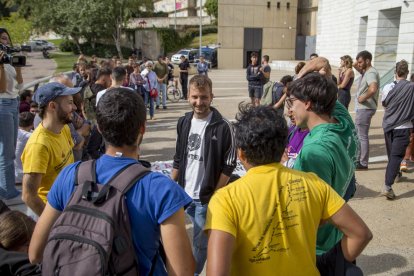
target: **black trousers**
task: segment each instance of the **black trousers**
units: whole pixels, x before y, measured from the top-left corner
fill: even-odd
[[[182,91],[184,99],[187,99],[188,90],[187,86],[188,88],[188,74],[182,74],[184,73],[180,74],[180,80],[182,88]]]
[[[338,91],[338,101],[348,109],[349,105],[351,99],[350,90],[340,89]]]
[[[385,185],[391,187],[393,184],[397,175],[399,172],[400,164],[404,157],[406,149],[409,143],[410,137],[410,133],[411,129],[395,129],[384,133],[388,158],[388,162],[386,170],[385,179]]]
[[[316,264],[321,276],[363,276],[362,270],[354,263],[349,262],[344,258],[341,246],[341,241],[339,241],[332,249],[322,255],[317,256],[317,262]]]

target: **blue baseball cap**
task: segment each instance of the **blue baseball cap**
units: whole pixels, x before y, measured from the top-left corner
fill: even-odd
[[[43,85],[36,90],[33,99],[40,106],[45,106],[51,101],[60,96],[73,95],[77,93],[82,89],[81,87],[71,88],[68,87],[60,83],[56,82],[52,82]]]

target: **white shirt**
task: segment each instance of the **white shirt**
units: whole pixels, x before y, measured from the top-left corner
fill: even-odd
[[[191,126],[188,138],[187,149],[187,164],[185,174],[185,190],[188,195],[194,199],[199,199],[199,195],[201,187],[205,172],[204,157],[205,135],[205,131],[207,126],[210,122],[212,117],[212,112],[205,118],[203,119],[197,119],[193,117],[191,122]]]
[[[4,64],[4,70],[6,77],[7,84],[5,93],[0,93],[0,98],[17,98],[19,94],[19,92],[22,88],[24,84],[18,84],[16,78],[17,74],[14,67],[9,64]]]
[[[31,132],[28,132],[19,128],[18,131],[18,135],[16,147],[14,164],[15,166],[15,182],[18,183],[22,183],[23,173],[21,158],[22,153],[31,134]]]
[[[115,87],[111,87],[106,89],[105,89],[98,92],[96,98],[96,106],[98,105],[99,99],[110,89]],[[134,92],[136,91],[132,89],[133,88],[122,86],[119,87],[122,88],[126,88]]]

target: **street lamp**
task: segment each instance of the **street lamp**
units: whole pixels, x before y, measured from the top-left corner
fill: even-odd
[[[200,23],[199,30],[200,28],[199,33],[199,55],[201,58],[202,52],[202,0],[198,0],[200,1]]]

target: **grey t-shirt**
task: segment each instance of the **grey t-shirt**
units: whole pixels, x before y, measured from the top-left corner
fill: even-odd
[[[356,95],[356,109],[377,109],[378,104],[379,92],[379,88],[380,84],[378,71],[373,67],[370,67],[363,75],[361,78]],[[378,88],[375,94],[364,102],[359,104],[357,100],[360,95],[361,95],[365,94],[368,90],[369,85],[373,83],[374,82],[378,83]]]

